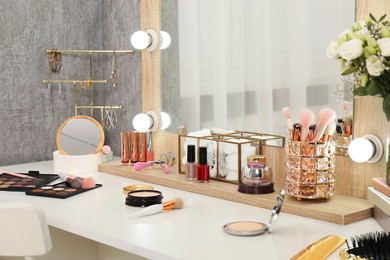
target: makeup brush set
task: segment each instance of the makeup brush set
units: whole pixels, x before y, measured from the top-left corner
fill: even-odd
[[[30,171],[26,174],[7,172],[0,173],[0,191],[14,191],[25,192],[26,195],[40,196],[56,198],[67,198],[101,186],[101,184],[96,184],[92,178],[86,178],[76,177],[64,174],[47,174],[42,174],[37,171]]]
[[[336,124],[335,120],[337,116],[336,112],[330,108],[324,108],[319,111],[318,118],[318,122],[314,124],[315,117],[313,112],[306,108],[301,110],[299,114],[300,122],[294,124],[291,118],[290,112],[290,108],[284,107],[282,110],[286,120],[289,134],[289,140],[297,141],[318,142],[323,141],[327,141],[332,136],[336,129]]]

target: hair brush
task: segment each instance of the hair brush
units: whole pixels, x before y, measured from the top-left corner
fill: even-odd
[[[387,233],[383,231],[381,232],[372,232],[359,235],[351,238],[349,244],[347,239],[346,244],[348,248],[341,251],[340,256],[341,259],[370,259],[386,260],[390,259],[390,232]]]

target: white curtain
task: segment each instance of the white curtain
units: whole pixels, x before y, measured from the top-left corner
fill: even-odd
[[[326,49],[331,40],[336,39],[338,34],[354,23],[354,0],[231,0],[179,0],[179,46],[180,68],[180,93],[181,99],[179,111],[182,124],[186,125],[189,131],[215,127],[230,129],[254,131],[266,133],[283,134],[286,130],[284,117],[281,111],[285,105],[291,108],[293,120],[298,122],[298,115],[301,108],[310,107],[316,114],[322,107],[331,106],[341,115],[341,104],[333,95],[340,78],[337,62],[326,57]]]

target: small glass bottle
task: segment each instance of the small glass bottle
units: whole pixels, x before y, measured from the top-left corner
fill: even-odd
[[[197,181],[201,183],[208,182],[209,182],[210,172],[210,166],[208,165],[207,154],[207,147],[200,147],[199,150],[199,162],[197,168]]]
[[[188,181],[192,181],[197,179],[197,166],[195,160],[195,145],[188,145],[187,148],[187,161],[185,165],[185,179]]]

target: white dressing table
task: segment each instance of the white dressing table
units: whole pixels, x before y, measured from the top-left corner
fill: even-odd
[[[346,225],[340,225],[287,214],[283,212],[280,214],[273,233],[252,237],[238,237],[224,233],[222,227],[225,223],[242,220],[250,220],[268,223],[270,215],[270,210],[206,196],[99,172],[79,175],[85,177],[93,177],[102,187],[66,199],[62,199],[28,196],[21,192],[0,191],[0,202],[27,202],[35,204],[45,212],[52,233],[54,246],[53,254],[38,259],[138,259],[146,258],[155,259],[287,259],[316,240],[330,234],[338,235],[346,238],[367,232],[383,230],[373,217]],[[131,184],[147,184],[162,192],[165,200],[169,200],[175,197],[181,197],[185,203],[183,208],[146,217],[127,219],[126,216],[140,209],[125,205],[125,197],[121,188]],[[45,173],[53,173],[53,161],[33,163],[0,167],[1,170],[20,172],[35,170]],[[338,250],[328,259],[338,259]]]

